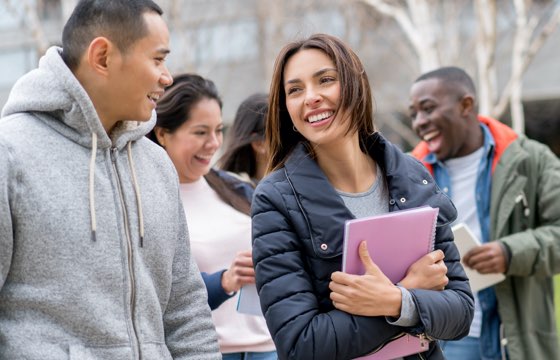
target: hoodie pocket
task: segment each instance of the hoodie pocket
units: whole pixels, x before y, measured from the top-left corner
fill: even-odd
[[[128,346],[89,347],[81,345],[70,345],[69,350],[69,360],[86,360],[109,359],[119,360],[122,359],[132,359],[132,349]]]
[[[69,360],[97,360],[102,359],[121,360],[129,360],[133,358],[133,353],[131,347],[127,346],[97,346],[69,345]],[[172,360],[172,357],[166,345],[161,343],[145,343],[141,345],[142,359]]]

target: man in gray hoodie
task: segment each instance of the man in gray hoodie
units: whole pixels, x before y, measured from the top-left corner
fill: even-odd
[[[13,88],[0,120],[0,359],[221,359],[204,287],[190,251],[186,223],[180,199],[176,173],[164,150],[143,136],[154,126],[156,101],[173,81],[164,63],[168,51],[169,34],[158,6],[150,0],[84,0],[79,2],[64,29],[62,48],[53,47],[40,59],[39,67],[22,77]]]

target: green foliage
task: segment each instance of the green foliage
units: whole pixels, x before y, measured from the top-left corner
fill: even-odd
[[[556,275],[554,278],[555,292],[555,303],[556,321],[559,337],[560,335],[560,275]]]

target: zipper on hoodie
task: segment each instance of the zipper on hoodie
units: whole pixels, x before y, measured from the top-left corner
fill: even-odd
[[[137,331],[134,321],[135,303],[135,280],[133,268],[132,243],[130,235],[129,220],[125,204],[120,174],[117,167],[116,161],[116,157],[118,150],[115,146],[110,149],[110,154],[112,165],[116,175],[117,183],[117,187],[121,204],[124,221],[124,227],[127,244],[127,249],[128,269],[130,280],[130,296],[129,300],[130,310],[130,314],[133,336],[133,352],[139,360],[141,358],[139,342]]]

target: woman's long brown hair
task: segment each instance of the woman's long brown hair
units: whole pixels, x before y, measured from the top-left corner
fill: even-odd
[[[308,49],[317,49],[325,53],[333,62],[339,74],[341,92],[340,97],[340,102],[337,112],[348,111],[350,118],[347,133],[359,132],[360,144],[365,144],[366,140],[375,130],[373,119],[373,101],[368,78],[360,59],[348,46],[339,39],[333,36],[325,34],[315,34],[304,40],[289,43],[282,49],[276,59],[271,82],[269,101],[269,109],[265,131],[269,160],[267,172],[273,171],[283,166],[288,156],[298,143],[307,141],[300,133],[293,130],[293,125],[286,106],[286,99],[284,85],[284,70],[289,59],[297,52]]]

